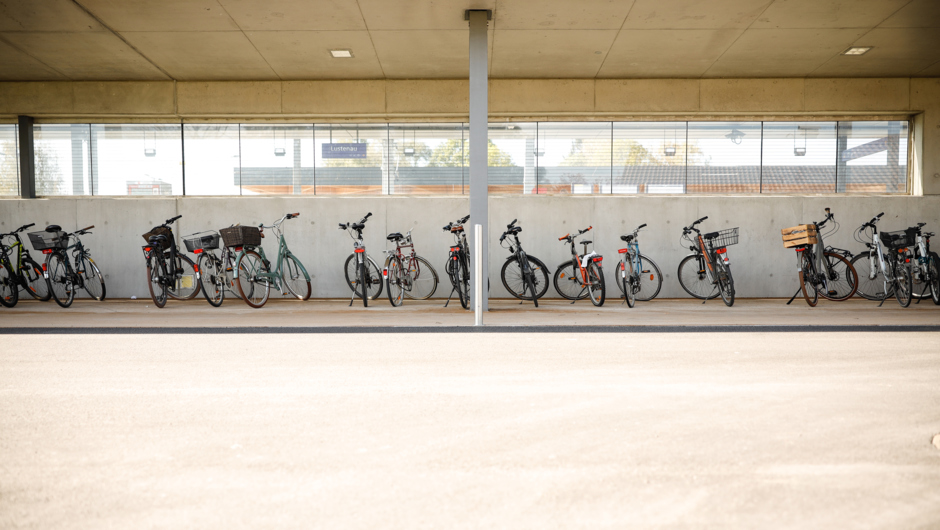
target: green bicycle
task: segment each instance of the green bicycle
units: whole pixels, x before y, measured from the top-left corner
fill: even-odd
[[[34,261],[20,239],[19,233],[35,224],[31,223],[23,226],[10,233],[0,234],[0,277],[0,304],[11,307],[17,303],[19,297],[17,291],[21,288],[34,298],[41,301],[49,301],[51,294],[48,283],[44,277],[43,270],[40,264]],[[8,246],[2,245],[2,239],[10,237],[16,240]]]
[[[284,295],[291,295],[303,301],[308,300],[311,295],[310,277],[303,265],[290,251],[280,227],[284,221],[298,217],[300,213],[288,213],[270,226],[261,225],[256,229],[259,237],[256,244],[242,239],[243,247],[249,247],[235,250],[239,251],[234,267],[233,278],[244,301],[253,308],[260,308],[267,302],[272,285]],[[275,270],[271,271],[269,262],[260,243],[265,228],[272,229],[278,238],[279,246]],[[227,246],[231,246],[230,239],[226,232],[232,228],[220,230]],[[252,227],[232,227],[244,229]]]

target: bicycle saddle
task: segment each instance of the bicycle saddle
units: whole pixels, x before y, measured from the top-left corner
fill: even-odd
[[[150,237],[148,240],[149,243],[153,245],[160,245],[167,240],[166,236],[162,234],[158,234],[160,235],[155,235]]]
[[[46,227],[45,231],[48,232],[56,232],[61,231],[61,227],[58,225],[50,225]]]
[[[633,236],[632,234],[630,235],[625,235],[621,236],[621,240],[627,242],[629,242],[633,240]]]
[[[589,240],[583,240],[578,244],[582,244],[582,245],[586,244],[590,244],[593,242]]]
[[[706,239],[712,239],[718,236],[720,234],[717,232],[712,232],[710,233],[704,234],[703,238],[704,237]]]
[[[392,233],[387,236],[387,240],[392,241],[397,241],[403,238],[404,236],[400,233]]]

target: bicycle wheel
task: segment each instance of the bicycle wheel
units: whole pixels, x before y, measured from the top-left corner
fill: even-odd
[[[177,255],[174,261],[175,266],[171,272],[170,276],[171,280],[167,285],[167,293],[169,297],[179,300],[189,300],[195,297],[200,292],[200,283],[198,279],[194,264],[190,258],[184,255]],[[170,265],[169,261],[164,262]]]
[[[258,275],[270,271],[260,256],[254,251],[246,250],[238,262],[238,277],[236,282],[241,297],[250,307],[259,308],[266,303],[270,295],[271,283],[267,278]]]
[[[406,273],[410,282],[410,289],[405,289],[405,296],[412,299],[421,300],[429,299],[435,292],[438,286],[439,280],[438,273],[424,257],[416,256],[414,259],[406,260],[408,267]]]
[[[406,273],[404,272],[401,260],[396,256],[391,256],[386,265],[387,275],[386,281],[387,285],[386,291],[387,296],[392,306],[396,307],[401,306],[405,291]]]
[[[44,276],[41,265],[40,265],[30,258],[26,258],[20,271],[20,278],[25,288],[26,292],[39,301],[48,301],[51,297],[51,293],[48,281]]]
[[[733,306],[735,294],[732,274],[729,266],[727,265],[719,258],[716,262],[716,272],[718,276],[718,289],[724,303],[729,307]]]
[[[705,268],[704,258],[698,255],[693,254],[685,257],[680,263],[677,272],[680,285],[687,293],[695,298],[706,300],[713,299],[719,295],[716,285],[710,279]]]
[[[222,263],[211,255],[204,252],[200,254],[197,262],[200,273],[200,279],[201,289],[207,302],[214,307],[220,307],[224,301],[225,285],[225,274],[222,268]]]
[[[521,265],[518,259],[513,258],[506,260],[501,270],[501,279],[504,286],[511,295],[522,300],[533,300],[545,295],[548,287],[548,276],[544,264],[539,260],[531,256],[525,256],[533,275],[532,280],[533,286],[527,289]]]
[[[281,269],[281,277],[283,284],[287,287],[288,291],[300,300],[305,301],[309,299],[311,295],[311,285],[309,277],[305,269],[296,257],[291,254],[287,254],[282,262]]]
[[[660,292],[663,282],[663,277],[659,267],[653,260],[640,253],[640,269],[636,273],[639,280],[639,289],[636,293],[636,300],[641,301],[649,301],[655,298]]]
[[[458,295],[462,308],[466,309],[470,309],[470,273],[469,264],[465,254],[457,260],[457,264],[455,268]]]
[[[85,291],[94,299],[98,301],[105,301],[106,293],[106,288],[104,279],[97,266],[90,257],[82,257],[80,260],[80,274],[82,278],[82,285]]]
[[[629,308],[634,308],[636,300],[636,293],[634,288],[634,284],[637,279],[634,273],[632,260],[625,256],[625,261],[621,261],[618,265],[618,277],[619,281],[617,283],[622,293]]]
[[[75,291],[67,261],[67,258],[62,254],[54,253],[49,255],[46,261],[50,287],[53,299],[63,308],[69,307],[74,299]]]
[[[928,266],[929,278],[928,282],[931,293],[931,297],[935,305],[940,305],[940,257],[937,253],[931,252],[927,258],[928,260]]]
[[[571,259],[559,265],[554,274],[553,280],[554,286],[559,295],[568,300],[578,300],[586,298],[588,295],[587,288],[582,284],[580,276],[580,268],[576,269]]]
[[[604,304],[606,297],[606,287],[602,267],[593,261],[588,264],[587,270],[588,274],[588,291],[592,302],[595,306],[599,307]]]
[[[818,291],[814,282],[815,273],[813,269],[813,260],[805,251],[801,253],[801,259],[800,269],[798,273],[798,277],[804,298],[810,307],[815,307],[818,302]]]
[[[825,251],[824,256],[827,266],[825,270],[817,271],[817,278],[823,282],[818,287],[819,295],[831,301],[843,301],[852,297],[858,288],[858,278],[856,270],[848,260],[842,255]]]
[[[880,301],[884,297],[892,296],[894,293],[893,283],[887,286],[887,294],[885,291],[886,288],[883,276],[879,279],[878,265],[874,258],[870,259],[869,253],[863,253],[856,256],[849,262],[856,271],[857,285],[856,294],[868,300]]]
[[[152,258],[147,261],[148,288],[152,299],[156,307],[161,308],[165,306],[167,299],[166,279],[167,275],[164,258],[158,249],[154,249]]]
[[[17,304],[19,296],[19,287],[16,276],[13,273],[8,261],[4,260],[0,265],[0,304],[7,307],[13,307]]]
[[[895,296],[900,306],[905,308],[910,305],[912,298],[912,278],[910,269],[904,262],[896,257],[892,264],[893,269]]]

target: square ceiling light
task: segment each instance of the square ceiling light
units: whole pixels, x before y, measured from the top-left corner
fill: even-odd
[[[865,54],[874,47],[869,46],[867,47],[851,47],[842,53],[842,55],[856,56]]]
[[[347,49],[331,49],[330,52],[333,58],[352,58],[353,56],[351,50]]]

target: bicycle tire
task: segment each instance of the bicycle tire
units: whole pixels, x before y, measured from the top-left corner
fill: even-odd
[[[934,252],[930,252],[928,256],[928,269],[930,273],[930,280],[929,285],[931,292],[931,296],[932,300],[935,305],[940,305],[940,256]]]
[[[729,307],[733,306],[735,297],[734,285],[730,267],[727,265],[719,258],[716,262],[716,267],[718,275],[718,289],[724,303]]]
[[[624,298],[629,308],[635,307],[636,299],[636,293],[634,289],[634,282],[638,279],[634,273],[632,261],[627,254],[624,261],[619,262],[618,268],[619,282],[617,282],[624,296]]]
[[[824,252],[824,259],[830,263],[830,268],[816,275],[826,275],[826,283],[830,291],[834,291],[835,293],[826,292],[821,287],[817,289],[819,296],[831,301],[845,301],[852,297],[858,289],[858,275],[851,263],[843,256],[839,254],[830,252]],[[830,276],[830,269],[832,272]]]
[[[390,303],[394,307],[398,307],[402,305],[405,290],[404,279],[404,273],[401,261],[397,256],[390,256],[386,264],[387,277],[386,280],[386,293]]]
[[[533,277],[533,273],[529,272],[531,273],[526,274],[525,279],[525,284],[528,290],[534,294],[531,299],[534,303],[534,307],[538,308],[538,298],[535,294],[535,285]]]
[[[695,298],[705,300],[710,300],[720,296],[715,286],[708,277],[707,273],[704,269],[699,267],[700,260],[704,266],[704,258],[697,254],[690,254],[683,259],[678,266],[677,273],[680,285],[689,295]]]
[[[856,272],[856,277],[858,278],[856,294],[863,298],[870,300],[877,301],[894,295],[894,289],[893,284],[887,285],[887,294],[883,275],[876,269],[873,279],[870,274],[872,263],[867,252],[855,256],[850,262]],[[882,281],[878,281],[880,275]]]
[[[587,288],[583,286],[580,277],[580,268],[576,269],[571,260],[567,260],[558,266],[553,276],[553,282],[556,292],[563,298],[570,300],[580,300],[588,297]]]
[[[282,282],[290,293],[302,301],[308,300],[312,293],[309,275],[299,260],[293,254],[286,254],[281,264],[281,278]]]
[[[106,297],[106,287],[104,279],[92,258],[88,257],[81,257],[81,264],[82,287],[90,297],[98,301],[104,301]]]
[[[4,259],[0,266],[0,305],[12,308],[18,303],[19,295],[19,286],[16,275],[13,272],[8,260]]]
[[[366,277],[367,264],[363,261],[362,263],[358,263],[358,289],[357,293],[362,299],[364,307],[368,307],[368,285]]]
[[[165,262],[158,249],[154,249],[152,257],[147,262],[148,287],[152,300],[157,308],[163,308],[167,300],[167,292],[165,283],[166,271]]]
[[[221,262],[217,260],[211,255],[204,252],[200,254],[197,262],[200,273],[200,280],[202,293],[209,304],[214,307],[220,307],[224,301],[225,288],[224,284],[225,280],[225,276]]]
[[[812,279],[814,275],[813,266],[813,261],[805,252],[800,253],[801,259],[800,269],[798,273],[798,277],[802,293],[805,300],[810,307],[815,307],[818,302],[818,291]],[[807,274],[807,269],[811,272]]]
[[[367,285],[366,290],[370,300],[376,300],[382,293],[384,281],[380,270],[372,259],[368,258],[365,262],[367,266],[366,277]],[[360,273],[356,253],[352,253],[347,258],[344,265],[344,273],[348,287],[358,296],[362,298],[362,294],[357,290],[360,280]]]
[[[913,288],[912,279],[910,268],[897,257],[893,262],[893,269],[895,296],[900,306],[906,308],[910,306],[912,299],[912,292]]]
[[[53,298],[57,304],[64,308],[68,308],[74,300],[75,291],[75,287],[71,277],[72,272],[69,266],[65,255],[56,252],[49,255],[46,261],[47,269],[49,276],[50,289]]]
[[[636,294],[636,301],[650,301],[657,297],[661,290],[663,283],[663,277],[660,269],[656,263],[645,255],[641,253],[639,256],[640,260],[640,270],[636,272],[639,282],[638,290]]]
[[[195,265],[189,257],[181,254],[177,254],[175,261],[174,273],[170,275],[174,280],[167,285],[167,295],[171,298],[178,300],[190,300],[199,294],[200,288],[200,284]],[[163,261],[169,265],[173,265],[165,260]],[[181,274],[175,271],[182,270]]]
[[[252,250],[246,250],[237,261],[238,275],[236,283],[242,299],[252,308],[262,308],[270,297],[271,283],[267,278],[258,278],[258,274],[262,272],[266,273],[270,271],[259,254]]]
[[[507,291],[513,296],[518,299],[527,300],[537,299],[543,297],[547,291],[549,286],[549,279],[546,266],[542,261],[535,257],[530,255],[526,255],[526,259],[532,272],[532,278],[534,285],[534,297],[523,297],[525,286],[525,278],[523,277],[521,264],[514,256],[505,261],[500,274],[502,282]]]
[[[439,283],[439,277],[437,272],[429,262],[424,258],[420,256],[415,256],[414,260],[409,260],[409,265],[407,273],[410,275],[411,288],[405,291],[405,296],[412,299],[419,300],[426,300],[432,297],[436,291]]]
[[[602,268],[603,267],[592,261],[588,263],[587,271],[588,273],[588,290],[592,302],[597,308],[604,305],[606,298],[606,286]]]
[[[35,299],[41,301],[49,301],[51,298],[51,291],[48,282],[43,273],[41,265],[28,256],[24,261],[23,266],[20,271],[20,280],[26,292]]]

